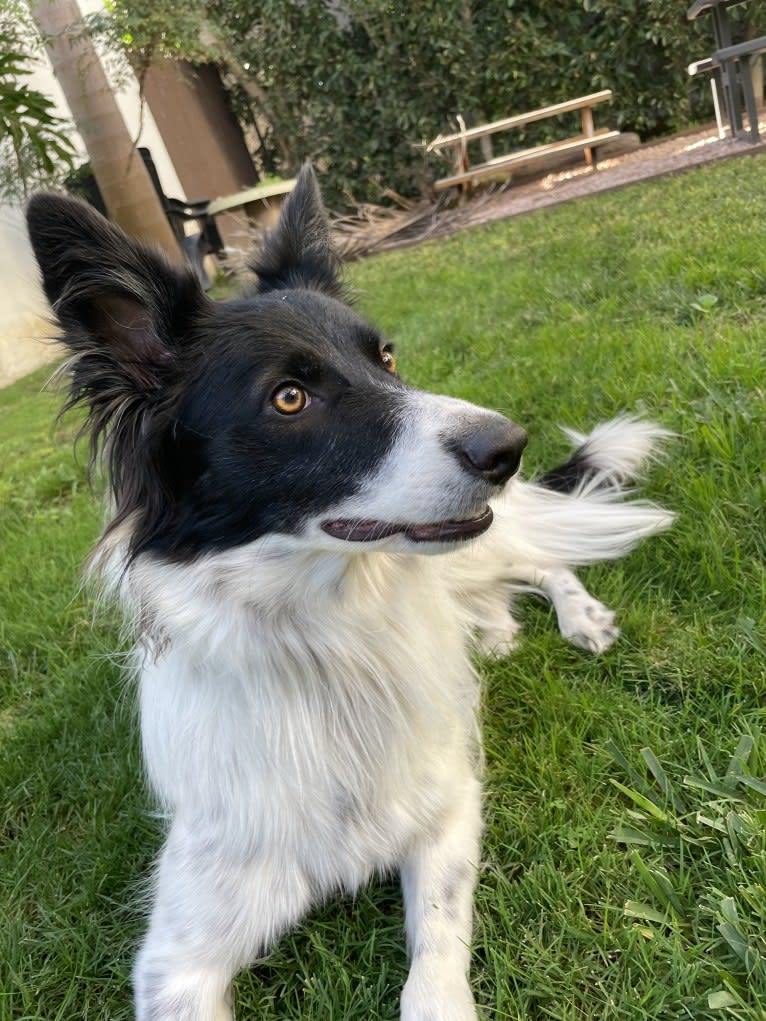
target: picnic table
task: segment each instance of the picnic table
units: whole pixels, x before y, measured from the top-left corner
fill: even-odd
[[[687,10],[687,20],[694,20],[703,13],[711,13],[716,48],[712,55],[689,65],[688,73],[692,75],[702,72],[712,71],[719,79],[725,113],[733,137],[745,137],[756,143],[760,139],[757,106],[750,71],[750,64],[766,51],[766,35],[732,45],[732,28],[728,13],[730,8],[742,4],[748,0],[696,0]],[[723,135],[720,102],[714,77],[712,81],[714,102],[720,135]],[[747,113],[748,129],[744,128],[742,114],[743,104]]]
[[[471,187],[486,179],[508,177],[514,170],[532,165],[561,153],[582,153],[588,165],[593,165],[597,148],[621,138],[621,132],[607,129],[594,129],[593,109],[596,105],[612,100],[612,90],[602,91],[555,104],[472,128],[466,128],[460,117],[461,130],[455,134],[441,135],[426,145],[426,153],[447,149],[452,151],[453,173],[434,182],[434,191],[440,191],[454,186]],[[513,151],[504,155],[488,159],[478,164],[472,164],[469,153],[469,144],[499,132],[508,132],[548,118],[553,118],[574,111],[580,111],[581,134],[553,142]]]

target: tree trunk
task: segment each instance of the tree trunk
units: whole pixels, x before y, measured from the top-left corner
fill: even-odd
[[[73,37],[71,29],[83,22],[77,0],[33,0],[29,8],[46,44],[56,77],[63,91],[78,130],[86,146],[92,170],[111,218],[129,234],[146,242],[158,245],[175,261],[182,261],[181,250],[165,215],[159,198],[141,159],[134,149],[134,145],[92,42],[85,36]]]

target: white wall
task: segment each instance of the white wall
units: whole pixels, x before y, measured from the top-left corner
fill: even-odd
[[[60,356],[57,346],[45,338],[53,337],[54,331],[46,317],[50,315],[47,303],[39,283],[37,267],[27,238],[22,210],[0,205],[0,386],[4,386],[40,366]]]

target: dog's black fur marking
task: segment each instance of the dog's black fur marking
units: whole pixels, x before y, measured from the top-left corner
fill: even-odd
[[[578,449],[566,462],[549,471],[536,480],[538,484],[551,490],[566,494],[573,492],[595,474],[595,469],[588,456],[587,450]]]
[[[301,173],[296,187],[285,206],[279,228],[267,235],[265,244],[251,267],[258,277],[258,289],[261,293],[298,286],[320,291],[348,303],[349,297],[341,282],[339,261],[332,250],[330,233],[318,183],[312,170],[307,165]]]

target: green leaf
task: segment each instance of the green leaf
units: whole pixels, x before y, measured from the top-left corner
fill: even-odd
[[[633,844],[645,846],[653,846],[655,842],[653,834],[622,824],[617,825],[611,835],[613,839],[619,842],[627,844]]]
[[[644,902],[629,900],[625,902],[623,912],[624,916],[648,921],[652,921],[661,924],[669,924],[669,919],[666,912],[662,912]]]
[[[649,866],[645,863],[637,851],[633,851],[630,856],[632,862],[638,871],[647,887],[657,898],[666,910],[675,914],[681,920],[685,913],[683,907],[674,890],[666,872],[660,868]]]
[[[719,798],[736,801],[743,800],[737,796],[735,786],[727,784],[721,781],[706,781],[700,777],[692,776],[685,776],[683,779],[683,784],[689,787],[705,791],[714,795]]]
[[[646,747],[641,750],[641,754],[648,767],[666,798],[670,802],[678,813],[683,814],[686,810],[683,800],[675,792],[661,764],[654,753],[650,748]]]
[[[737,778],[740,785],[745,786],[763,795],[766,795],[766,782],[749,776],[744,775]]]
[[[742,776],[749,757],[754,747],[754,739],[749,735],[742,735],[739,741],[727,768],[726,778],[728,779]]]
[[[656,819],[663,822],[669,822],[670,818],[667,813],[657,804],[649,798],[629,788],[615,779],[610,778],[611,784]]]
[[[708,1007],[713,1010],[724,1009],[729,1007],[736,1006],[738,1001],[726,990],[718,990],[708,994]]]
[[[716,927],[731,950],[742,962],[747,964],[750,956],[750,948],[747,940],[740,930],[733,925],[727,922],[723,922]]]

